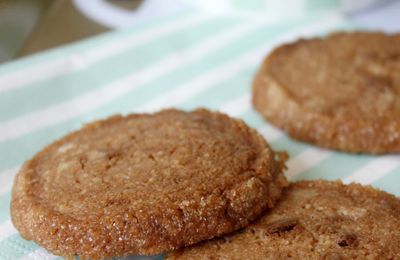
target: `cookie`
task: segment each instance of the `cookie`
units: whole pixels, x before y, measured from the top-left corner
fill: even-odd
[[[364,153],[379,153],[400,152],[400,34],[390,35],[374,32],[355,32],[351,33],[336,33],[326,37],[299,41],[279,47],[268,56],[262,65],[254,80],[253,87],[253,103],[255,107],[268,121],[284,130],[293,138],[320,146],[349,152]]]
[[[156,254],[185,246],[242,228],[261,214],[264,209],[273,207],[287,183],[283,174],[285,157],[282,153],[274,153],[263,138],[243,122],[218,113],[200,109],[192,112],[166,110],[153,114],[134,114],[126,116],[116,116],[92,123],[51,144],[24,164],[17,176],[13,187],[11,209],[12,221],[23,237],[34,241],[56,255],[71,257],[75,255],[92,259],[139,254]]]
[[[400,199],[381,191],[368,187],[356,184],[344,185],[340,182],[318,181],[303,181],[290,185],[274,208],[255,222],[246,228],[224,237],[212,240],[169,254],[166,259],[288,259],[400,259]]]

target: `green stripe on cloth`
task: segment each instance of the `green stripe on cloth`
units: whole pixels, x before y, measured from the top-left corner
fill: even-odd
[[[212,87],[209,91],[205,91],[200,93],[193,97],[185,101],[179,105],[180,108],[188,110],[192,110],[200,107],[205,106],[205,100],[208,108],[213,110],[217,110],[220,108],[221,104],[227,101],[237,99],[241,97],[247,93],[249,84],[251,81],[255,68],[251,67],[246,69],[240,73],[236,75],[232,75],[232,78],[215,86],[210,86]]]
[[[305,8],[307,11],[332,10],[332,8],[339,8],[340,6],[340,0],[305,0]]]
[[[274,150],[281,151],[287,151],[290,158],[293,158],[297,156],[307,148],[309,148],[309,146],[303,143],[293,140],[286,136],[284,136],[275,141],[271,142],[271,145]]]
[[[390,172],[386,175],[377,181],[373,183],[373,186],[381,189],[396,195],[400,197],[400,167],[399,167],[394,170]]]
[[[240,9],[243,11],[259,11],[265,9],[265,8],[267,5],[265,1],[261,0],[244,0],[246,1],[240,0],[232,0],[232,5],[236,8]]]
[[[335,153],[327,159],[298,176],[293,179],[318,179],[320,178],[333,180],[346,177],[348,173],[356,170],[375,158],[373,156],[363,155],[358,155],[342,153]]]

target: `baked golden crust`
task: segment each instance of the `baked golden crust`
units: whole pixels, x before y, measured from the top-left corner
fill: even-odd
[[[292,137],[321,146],[351,152],[378,153],[400,152],[400,34],[390,35],[373,32],[356,32],[352,33],[337,33],[321,39],[300,40],[294,43],[281,46],[275,50],[267,57],[254,80],[253,87],[253,103],[256,109],[270,122],[282,128]]]
[[[381,191],[368,187],[356,184],[344,185],[340,182],[316,181],[303,181],[290,185],[283,194],[281,199],[275,207],[255,222],[247,227],[230,235],[204,242],[169,254],[166,259],[289,259],[400,259],[400,199]]]
[[[90,124],[51,144],[24,164],[17,176],[13,187],[11,207],[12,221],[23,237],[36,242],[54,254],[70,257],[74,255],[95,259],[133,254],[155,254],[185,246],[239,229],[260,215],[263,210],[274,206],[287,182],[283,174],[285,159],[271,150],[263,138],[243,122],[222,114],[200,109],[192,112],[184,112],[176,110],[166,110],[153,114],[136,114],[125,116],[116,116]]]

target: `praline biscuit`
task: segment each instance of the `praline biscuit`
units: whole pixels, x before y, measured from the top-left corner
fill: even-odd
[[[248,227],[229,235],[192,246],[170,254],[166,259],[290,259],[400,259],[400,199],[384,192],[356,184],[344,185],[340,182],[318,181],[304,181],[291,184],[285,191],[282,198],[274,208]]]
[[[54,254],[70,257],[77,255],[81,257],[95,259],[133,254],[155,254],[179,248],[242,228],[257,217],[266,209],[274,206],[287,182],[283,174],[285,157],[278,153],[274,153],[263,138],[243,122],[222,114],[201,109],[189,113],[171,109],[152,114],[134,114],[126,116],[116,116],[92,123],[49,145],[24,164],[17,176],[13,187],[11,209],[12,221],[23,237],[36,242]]]
[[[283,129],[294,138],[321,146],[350,152],[379,153],[400,152],[400,34],[389,35],[375,32],[354,32],[352,33],[338,33],[322,38],[303,40],[281,46],[274,50],[265,60],[254,80],[253,87],[253,103],[255,107],[267,120]]]

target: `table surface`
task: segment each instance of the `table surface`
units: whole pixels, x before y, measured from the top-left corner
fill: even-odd
[[[189,110],[200,106],[222,111],[242,119],[261,133],[276,150],[287,150],[290,156],[287,175],[292,180],[321,178],[330,180],[341,179],[347,182],[361,182],[400,195],[400,157],[396,155],[373,156],[348,154],[322,149],[289,139],[285,134],[262,120],[252,107],[250,101],[250,89],[252,78],[263,57],[277,44],[294,40],[299,36],[306,37],[323,34],[336,30],[355,29],[352,25],[333,13],[309,16],[276,24],[236,17],[204,15],[193,11],[186,11],[172,15],[159,17],[150,21],[137,24],[133,27],[106,34],[71,45],[8,63],[0,67],[0,259],[51,259],[56,258],[34,243],[25,241],[12,226],[9,213],[10,191],[14,177],[21,164],[47,144],[71,131],[79,128],[83,123],[117,113],[125,114],[134,112],[155,111],[164,107],[176,107]]]

